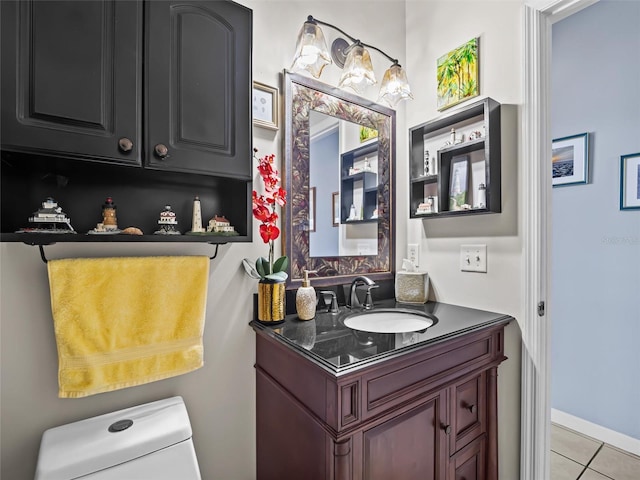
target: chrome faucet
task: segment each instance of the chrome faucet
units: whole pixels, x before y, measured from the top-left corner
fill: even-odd
[[[379,287],[374,281],[369,278],[365,276],[358,276],[352,281],[350,289],[349,300],[347,307],[352,309],[361,307],[364,309],[369,309],[373,308],[373,301],[371,295],[371,289]],[[356,290],[359,285],[363,285],[367,286],[367,291],[364,304],[363,302],[361,305],[357,295]]]

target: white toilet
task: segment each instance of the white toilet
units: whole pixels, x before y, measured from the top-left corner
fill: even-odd
[[[50,429],[44,432],[41,443],[35,480],[72,480],[80,477],[85,480],[200,480],[201,478],[192,440],[192,432],[188,415],[182,398],[177,396],[162,400],[102,415]]]

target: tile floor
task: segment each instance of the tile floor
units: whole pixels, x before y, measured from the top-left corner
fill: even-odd
[[[551,433],[551,480],[640,480],[640,457],[624,451],[556,424],[552,424]]]

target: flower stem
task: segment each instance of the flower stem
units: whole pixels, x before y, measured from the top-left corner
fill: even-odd
[[[273,271],[274,259],[274,242],[270,240],[269,245],[269,267],[270,269],[269,274],[274,273]]]

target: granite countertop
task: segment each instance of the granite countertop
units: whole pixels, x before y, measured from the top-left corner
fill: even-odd
[[[338,376],[389,358],[394,357],[474,331],[490,326],[513,321],[513,316],[431,301],[421,305],[397,304],[394,299],[376,301],[374,310],[381,308],[398,308],[426,313],[436,321],[432,326],[420,332],[400,333],[372,333],[350,329],[344,325],[344,319],[354,312],[344,307],[334,314],[328,313],[322,308],[318,309],[315,319],[308,321],[300,321],[296,315],[288,315],[283,323],[275,326],[268,326],[256,321],[250,323],[254,330],[262,332],[282,342],[328,371]]]

